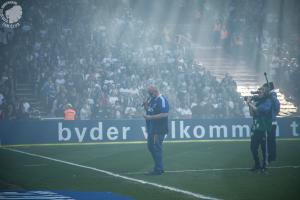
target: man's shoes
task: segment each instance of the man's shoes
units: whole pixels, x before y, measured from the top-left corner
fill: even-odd
[[[265,174],[269,173],[267,171],[267,168],[266,167],[262,167],[261,169],[261,173]]]
[[[249,171],[254,172],[258,172],[262,169],[259,167],[254,167],[256,166],[252,167],[253,168],[249,169]]]
[[[259,172],[263,174],[267,174],[268,172],[267,173],[267,168],[265,167],[256,167],[254,166],[253,168],[249,169],[249,171],[257,173]]]
[[[153,176],[162,175],[164,173],[163,169],[162,171],[151,171],[145,174],[145,175],[149,176]]]

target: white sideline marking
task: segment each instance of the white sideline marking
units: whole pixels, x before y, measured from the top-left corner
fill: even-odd
[[[65,164],[83,168],[88,169],[99,172],[115,177],[123,179],[130,181],[139,183],[149,185],[167,190],[176,192],[201,199],[214,200],[220,200],[220,199],[204,195],[198,193],[194,193],[189,191],[184,190],[169,186],[167,186],[151,182],[146,181],[139,179],[129,177],[125,176],[115,173],[108,171],[95,168],[66,161],[53,158],[36,154],[32,153],[30,153],[14,149],[6,148],[2,148],[10,151],[19,153],[35,157],[37,157]]]
[[[27,164],[22,166],[26,167],[36,167],[49,166],[46,164]]]
[[[209,169],[198,169],[180,170],[175,170],[165,171],[165,173],[177,173],[194,172],[206,172],[223,171],[227,171],[244,170],[248,170],[251,168],[213,168]],[[278,166],[268,167],[268,169],[275,169],[292,168],[300,168],[300,166],[296,165],[297,166]],[[127,175],[134,174],[143,174],[146,172],[128,172],[123,174],[129,174]]]

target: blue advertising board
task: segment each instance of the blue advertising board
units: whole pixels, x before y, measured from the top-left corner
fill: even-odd
[[[31,144],[83,143],[132,141],[145,141],[147,137],[144,120],[111,120],[93,121],[87,120],[65,121],[0,121],[0,139],[2,145]],[[182,119],[170,120],[169,125],[169,133],[165,140],[208,140],[237,139],[245,139],[250,137],[252,120],[244,118],[238,119]],[[286,138],[299,138],[300,134],[299,126],[300,122],[300,117],[282,118],[278,119],[277,137]]]
[[[115,200],[133,200],[133,198],[131,198],[110,192],[85,192],[63,191],[24,191],[4,190],[0,190],[0,199],[16,199],[20,200],[25,199],[29,200],[30,199],[39,199],[60,200],[60,199],[67,200],[87,200],[85,199],[94,200],[104,199]]]

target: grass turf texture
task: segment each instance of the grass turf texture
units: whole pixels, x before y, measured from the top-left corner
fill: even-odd
[[[130,172],[146,172],[151,170],[153,163],[145,144],[101,144],[95,145],[38,146],[24,147],[13,147],[19,150],[88,166],[143,180],[174,187],[192,192],[223,199],[239,200],[266,199],[298,199],[300,195],[300,168],[270,168],[267,174],[253,173],[245,169],[235,170],[216,171],[182,172],[178,173],[168,172],[161,176],[146,176],[142,174],[126,174]],[[181,199],[195,199],[193,197],[143,184],[136,183],[91,170],[26,155],[0,148],[0,189],[52,190],[83,191],[110,191],[137,199]],[[164,143],[164,162],[166,171],[179,170],[229,168],[240,168],[251,167],[253,163],[249,148],[249,141],[234,141],[230,142],[198,142]],[[278,159],[270,166],[300,166],[300,140],[277,141],[278,149]]]

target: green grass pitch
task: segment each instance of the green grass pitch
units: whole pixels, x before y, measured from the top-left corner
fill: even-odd
[[[249,148],[249,141],[236,141],[186,142],[164,143],[164,162],[166,173],[161,176],[146,176],[142,173],[151,170],[153,163],[145,143],[81,145],[67,145],[8,147],[18,150],[74,163],[107,171],[128,177],[175,188],[190,192],[220,199],[241,200],[272,199],[300,199],[300,139],[293,140],[278,140],[278,157],[276,162],[272,163],[266,174],[249,172],[246,168],[250,168],[253,164]],[[131,197],[135,199],[150,200],[169,200],[181,200],[196,199],[195,197],[185,194],[112,176],[101,172],[81,167],[11,151],[0,147],[0,189],[51,190],[84,191],[92,191],[97,192],[108,191]]]

